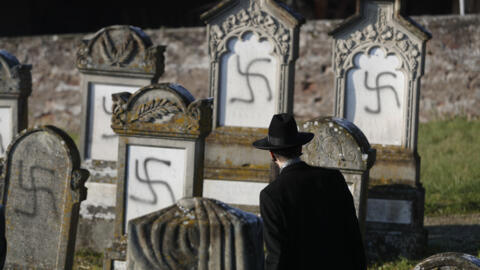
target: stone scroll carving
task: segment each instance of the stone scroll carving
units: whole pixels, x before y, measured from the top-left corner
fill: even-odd
[[[145,133],[156,134],[162,133],[171,134],[176,134],[179,136],[196,136],[202,134],[209,134],[211,127],[211,120],[213,99],[200,99],[195,101],[192,95],[184,88],[177,84],[163,83],[148,86],[141,89],[133,95],[127,92],[124,92],[112,95],[113,101],[112,128],[119,134]]]
[[[77,52],[76,65],[78,69],[84,72],[92,71],[121,72],[156,74],[162,74],[164,67],[163,54],[165,50],[165,46],[153,46],[149,37],[138,27],[121,25],[107,27],[100,30],[91,36],[86,37],[80,45]]]
[[[1,199],[6,208],[6,228],[7,248],[6,269],[71,269],[73,262],[77,222],[78,222],[80,202],[86,198],[87,190],[84,184],[89,176],[89,172],[80,168],[80,158],[79,153],[72,139],[63,131],[52,126],[47,126],[23,131],[13,140],[8,149],[2,177],[4,183],[1,192]]]
[[[12,55],[4,50],[0,50],[0,96],[29,96],[31,92],[31,70],[32,66],[28,65],[20,64],[16,57]]]
[[[474,256],[467,254],[452,252],[447,252],[445,253],[436,254],[424,260],[415,266],[414,270],[469,270],[480,270],[480,259]]]
[[[255,269],[263,269],[263,252],[262,223],[260,218],[254,215],[231,207],[219,201],[205,198],[184,198],[174,205],[130,221],[128,233],[128,269],[236,269],[240,270]]]

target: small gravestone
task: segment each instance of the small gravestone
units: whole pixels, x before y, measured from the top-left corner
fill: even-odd
[[[6,207],[6,228],[7,248],[6,269],[71,269],[73,262],[77,224],[79,215],[80,202],[85,199],[87,192],[84,184],[89,175],[88,171],[79,168],[80,164],[80,155],[72,139],[64,132],[57,128],[49,126],[22,131],[13,141],[8,148],[2,177],[4,184],[0,194],[2,202]]]
[[[194,100],[193,96],[179,84],[163,83],[145,87],[132,94],[126,92],[113,95],[114,103],[112,121],[112,127],[116,133],[120,135],[119,145],[117,195],[115,230],[115,245],[120,246],[124,243],[128,221],[151,212],[167,207],[183,197],[202,196],[204,148],[204,141],[211,129],[212,99],[206,99]],[[108,256],[105,263],[110,265],[126,259],[120,250],[112,248],[107,252],[113,256]]]
[[[304,161],[311,165],[329,168],[339,169],[342,173],[353,197],[357,215],[362,233],[364,232],[365,224],[367,192],[369,176],[369,170],[374,163],[375,159],[375,149],[372,149],[368,141],[360,129],[347,120],[329,117],[320,117],[300,124],[300,130],[306,132],[310,132],[314,134],[314,139],[303,148],[303,156]]]
[[[86,166],[90,168],[92,173],[90,181],[96,182],[113,183],[116,178],[116,167],[118,138],[110,127],[110,121],[112,113],[111,94],[121,92],[133,92],[144,86],[154,83],[163,72],[164,66],[164,46],[154,46],[148,36],[139,28],[131,26],[118,25],[104,28],[92,35],[86,36],[79,46],[77,53],[76,65],[81,74],[82,102],[82,123],[80,141],[80,151]]]
[[[270,176],[270,160],[265,153],[251,146],[252,141],[265,136],[272,116],[277,113],[291,113],[293,106],[293,88],[295,60],[298,56],[298,38],[300,25],[304,22],[303,18],[283,5],[271,0],[235,0],[231,1],[223,1],[200,17],[207,23],[208,50],[210,57],[210,78],[209,95],[214,97],[213,131],[207,139],[204,195],[212,197],[240,207],[258,212],[258,194],[268,183]]]
[[[414,270],[480,270],[480,259],[474,256],[467,254],[452,252],[448,252],[444,253],[436,254],[424,260],[415,266]]]
[[[173,205],[156,212],[131,220],[128,229],[128,269],[134,270],[193,269],[235,269],[240,270],[263,269],[264,254],[263,249],[262,222],[260,218],[255,215],[233,208],[221,202],[205,198],[184,198]]]
[[[423,227],[424,207],[424,190],[419,180],[420,159],[417,152],[417,136],[420,89],[420,80],[423,74],[426,51],[425,46],[431,35],[411,20],[403,17],[400,13],[403,1],[399,0],[378,1],[374,0],[358,0],[357,14],[347,20],[330,33],[334,39],[333,65],[335,77],[335,116],[349,120],[360,128],[377,152],[376,162],[370,171],[370,187],[367,205],[367,224],[366,235],[368,255],[372,258],[384,258],[390,255],[400,255],[411,257],[422,252],[426,244],[426,232]]]
[[[16,57],[3,50],[0,50],[0,157],[4,157],[8,146],[16,134],[27,127],[28,123],[28,106],[27,102],[28,97],[31,93],[31,65],[26,65],[20,64]]]

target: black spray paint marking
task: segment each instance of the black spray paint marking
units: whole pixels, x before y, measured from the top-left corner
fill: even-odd
[[[265,83],[267,89],[268,95],[267,99],[269,102],[272,98],[272,92],[268,78],[264,75],[260,73],[254,73],[250,72],[251,67],[256,63],[261,62],[265,62],[269,63],[272,61],[268,58],[258,58],[251,60],[247,65],[245,73],[241,70],[240,59],[239,55],[235,55],[237,56],[237,72],[241,75],[246,77],[247,84],[249,93],[250,93],[250,98],[248,99],[236,98],[235,97],[230,99],[230,103],[236,102],[253,103],[254,101],[254,93],[253,88],[250,81],[252,77],[257,77],[263,79]]]
[[[108,110],[106,106],[106,98],[104,95],[102,98],[102,106],[103,110],[107,115],[111,116],[113,113],[113,112]],[[111,139],[117,137],[117,135],[115,134],[103,134],[100,136],[104,139]]]
[[[5,153],[5,149],[3,143],[3,138],[1,133],[0,135],[0,154],[1,154]]]
[[[148,162],[157,162],[168,166],[169,167],[171,166],[171,162],[167,160],[163,160],[155,158],[149,157],[151,158],[146,158],[143,162],[143,167],[146,178],[144,179],[141,178],[139,172],[138,159],[135,160],[135,173],[137,180],[141,183],[146,184],[152,195],[152,199],[140,198],[134,195],[130,195],[129,198],[133,200],[138,202],[152,205],[156,205],[158,200],[158,196],[155,192],[153,185],[158,184],[164,185],[167,189],[174,204],[176,200],[174,196],[173,191],[168,182],[161,180],[151,180],[148,171]]]
[[[13,210],[17,213],[25,215],[32,218],[37,215],[38,203],[38,192],[45,192],[51,199],[50,201],[52,206],[53,212],[56,218],[59,218],[59,214],[56,207],[56,202],[54,194],[49,188],[43,187],[37,187],[36,184],[35,173],[39,171],[43,171],[50,175],[53,183],[55,183],[55,171],[51,169],[46,168],[39,166],[35,166],[30,167],[30,187],[25,186],[23,175],[23,162],[21,159],[19,162],[19,183],[20,189],[32,195],[27,196],[26,199],[31,198],[33,202],[33,206],[31,211],[27,211],[19,209]]]
[[[397,77],[395,73],[389,72],[382,72],[377,74],[375,81],[375,86],[373,87],[369,86],[368,83],[368,71],[365,71],[365,75],[364,84],[365,88],[370,91],[376,91],[377,97],[377,109],[373,110],[366,106],[365,107],[365,111],[369,113],[375,114],[379,114],[381,111],[380,91],[383,90],[387,90],[389,89],[393,91],[396,101],[397,107],[400,108],[400,104],[399,100],[398,95],[395,89],[392,85],[386,85],[380,86],[379,83],[381,77],[385,75],[389,75],[395,78]]]

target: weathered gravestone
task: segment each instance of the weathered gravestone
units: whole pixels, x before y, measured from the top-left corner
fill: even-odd
[[[436,254],[424,260],[415,266],[414,270],[480,270],[480,259],[471,255],[467,254],[451,252]]]
[[[152,41],[140,28],[122,25],[103,28],[94,34],[85,37],[77,51],[76,65],[81,74],[81,85],[83,97],[82,102],[82,120],[80,150],[83,160],[92,173],[90,181],[112,183],[115,179],[118,142],[118,138],[110,127],[110,121],[112,113],[111,94],[121,92],[133,92],[142,87],[156,82],[164,70],[164,46],[153,46]]]
[[[423,227],[424,203],[424,189],[419,180],[420,159],[417,152],[417,135],[420,88],[420,79],[423,74],[426,42],[430,37],[429,33],[419,27],[410,20],[401,16],[402,0],[363,0],[358,2],[357,14],[350,18],[330,33],[334,39],[333,65],[335,76],[335,116],[349,120],[361,129],[377,151],[376,162],[370,172],[370,185],[367,216],[367,247],[370,258],[400,254],[411,257],[421,253],[426,244],[426,232]]]
[[[214,99],[213,131],[207,139],[206,154],[204,195],[224,201],[246,210],[258,212],[258,199],[260,190],[265,187],[270,177],[270,160],[266,153],[250,146],[253,140],[266,136],[269,123],[274,113],[291,113],[293,105],[294,66],[298,53],[298,38],[300,25],[305,21],[299,15],[273,0],[225,0],[200,17],[206,22],[210,61],[210,84],[209,93]]]
[[[8,147],[3,172],[1,178],[3,186],[0,194],[2,203],[6,206],[6,223],[7,255],[5,269],[71,269],[73,262],[76,232],[79,214],[80,202],[85,199],[87,192],[84,184],[89,175],[88,171],[79,168],[80,164],[80,156],[72,139],[63,131],[52,126],[46,126],[22,131]]]
[[[89,170],[91,175],[87,185],[92,191],[86,201],[82,203],[81,210],[82,219],[80,231],[86,232],[82,241],[106,248],[113,234],[108,228],[113,225],[115,202],[115,185],[117,177],[117,169],[116,165],[118,145],[118,138],[111,128],[112,103],[111,94],[119,92],[133,92],[144,86],[157,82],[164,69],[164,46],[154,46],[148,36],[139,28],[131,26],[108,26],[91,35],[86,36],[78,47],[76,61],[76,65],[81,74],[82,108],[82,121],[80,139],[80,150],[83,166]]]
[[[20,64],[16,57],[3,50],[0,50],[0,157],[4,156],[8,145],[16,134],[27,127],[28,121],[28,106],[27,102],[28,97],[31,93],[31,65],[26,65]]]
[[[375,149],[372,149],[368,141],[360,129],[347,120],[329,117],[319,117],[303,123],[298,126],[301,131],[314,133],[315,136],[311,142],[304,146],[303,151],[303,156],[304,161],[311,165],[329,168],[339,169],[342,173],[353,197],[357,215],[362,233],[364,233],[366,212],[366,206],[369,172],[375,161],[376,153]]]
[[[221,202],[205,198],[184,198],[176,203],[176,204],[130,221],[128,229],[128,270],[204,269],[217,270],[223,269],[256,270],[263,269],[264,258],[262,230],[262,220],[255,215],[233,208]]]
[[[113,95],[114,104],[113,108],[112,127],[119,137],[117,197],[114,246],[106,252],[105,268],[110,269],[112,263],[117,264],[125,260],[125,237],[128,221],[135,218],[171,205],[181,198],[187,196],[202,196],[204,152],[205,138],[211,130],[212,99],[201,99],[195,101],[192,95],[180,85],[168,83],[149,85],[139,90],[132,95],[126,92]]]

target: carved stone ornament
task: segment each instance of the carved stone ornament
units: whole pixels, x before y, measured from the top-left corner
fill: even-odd
[[[213,99],[202,99],[194,101],[193,96],[184,88],[177,84],[164,83],[160,84],[156,84],[145,87],[132,94],[125,92],[112,95],[113,100],[112,115],[112,127],[116,133],[123,134],[143,134],[172,135],[192,137],[204,136],[210,132],[211,128],[212,107]]]
[[[31,70],[32,66],[28,65],[20,64],[16,57],[12,55],[4,50],[0,50],[0,96],[22,96],[26,97],[30,95],[32,86],[31,77]]]
[[[85,38],[81,43],[77,51],[76,65],[79,70],[83,72],[99,71],[112,72],[122,72],[161,75],[164,70],[164,56],[165,46],[153,46],[149,37],[138,27],[122,25],[105,27],[94,34]]]
[[[414,270],[432,270],[441,269],[464,270],[480,270],[480,259],[476,257],[469,254],[460,253],[454,252],[446,252],[433,255],[424,260],[415,266]]]
[[[128,269],[235,269],[239,270],[262,269],[264,258],[262,232],[262,220],[255,215],[233,208],[221,202],[212,199],[195,197],[181,199],[174,205],[130,221],[128,232]]]
[[[230,15],[222,24],[211,24],[209,34],[209,51],[211,59],[216,61],[222,54],[228,52],[227,44],[230,39],[236,37],[240,40],[246,32],[251,32],[258,36],[259,40],[264,39],[268,39],[274,46],[272,53],[281,57],[282,63],[286,63],[292,59],[292,53],[291,42],[293,38],[293,32],[289,29],[277,19],[261,9],[256,0],[250,0],[248,8],[240,10],[235,14]],[[202,15],[202,18],[208,17],[210,15]]]
[[[319,117],[303,123],[298,127],[301,131],[314,133],[314,139],[304,147],[304,157],[307,162],[313,165],[317,166],[353,170],[366,171],[372,166],[375,160],[375,149],[371,148],[369,142],[361,131],[351,122],[343,119],[328,117]]]
[[[408,74],[412,74],[410,79],[415,80],[421,73],[419,64],[421,60],[421,45],[414,41],[399,27],[392,22],[387,15],[385,9],[380,9],[375,23],[368,26],[353,33],[346,39],[336,39],[334,47],[335,51],[334,66],[335,64],[335,72],[337,77],[344,76],[349,69],[354,67],[353,58],[356,54],[362,52],[367,54],[372,47],[380,47],[386,51],[386,55],[390,54],[394,54],[398,56],[402,59],[402,65],[400,68],[405,70]]]

